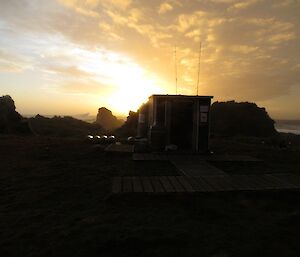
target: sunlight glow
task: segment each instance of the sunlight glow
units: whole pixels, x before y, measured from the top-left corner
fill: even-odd
[[[83,107],[88,107],[88,112],[95,113],[99,107],[104,106],[112,110],[114,114],[126,116],[130,110],[136,111],[141,104],[152,94],[162,93],[167,83],[154,74],[146,70],[133,59],[123,54],[111,51],[104,48],[85,48],[71,42],[60,36],[52,36],[49,38],[44,35],[42,40],[35,36],[31,37],[24,37],[20,35],[20,41],[24,41],[26,46],[30,46],[27,54],[27,50],[22,48],[20,53],[30,57],[34,52],[35,58],[34,74],[39,74],[42,80],[41,87],[35,87],[39,90],[45,89],[47,95],[56,95],[60,94],[62,98],[73,99],[78,99],[75,104],[69,106],[72,111],[76,114],[83,108],[82,103],[82,98],[89,102]],[[58,107],[57,103],[53,103],[54,114],[62,112]],[[36,94],[46,95],[37,91]]]
[[[93,75],[93,79],[98,82],[114,88],[113,92],[108,97],[107,95],[109,108],[110,108],[118,114],[127,115],[130,110],[136,111],[141,104],[146,101],[151,94],[155,94],[162,93],[162,88],[158,86],[162,84],[163,82],[153,75],[148,73],[140,66],[128,58],[117,54],[101,50],[97,50],[95,53],[80,49],[76,49],[75,51],[76,56],[80,58],[79,69],[92,75]]]

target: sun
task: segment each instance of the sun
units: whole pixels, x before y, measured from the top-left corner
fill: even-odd
[[[77,49],[75,53],[79,60],[79,68],[85,72],[91,75],[93,80],[101,86],[105,88],[110,88],[105,93],[102,91],[101,99],[105,98],[106,100],[107,107],[117,114],[123,116],[127,115],[130,110],[136,111],[143,102],[147,101],[148,97],[153,94],[159,94],[163,92],[167,83],[161,80],[161,78],[145,69],[134,60],[126,56],[113,52],[102,49],[99,49],[94,52],[81,49]]]
[[[131,73],[121,77],[117,84],[118,84],[117,90],[109,97],[108,103],[111,109],[115,112],[120,115],[127,115],[129,111],[136,111],[140,107],[142,103],[146,102],[149,96],[153,94],[157,94],[162,93],[162,87],[158,86],[162,83],[154,79],[149,76],[147,76],[143,73],[138,74],[138,73],[133,74]]]

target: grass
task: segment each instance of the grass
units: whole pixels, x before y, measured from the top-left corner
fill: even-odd
[[[155,256],[201,256],[205,257],[242,256],[300,256],[299,240],[300,216],[299,191],[260,192],[244,193],[224,193],[202,194],[193,196],[137,197],[127,197],[107,198],[110,194],[110,180],[112,176],[139,175],[176,174],[176,170],[169,162],[135,163],[128,157],[107,157],[102,150],[79,140],[63,140],[50,138],[28,137],[0,137],[0,155],[1,161],[0,182],[1,186],[0,203],[0,256]],[[280,166],[280,170],[298,170],[297,161],[290,156]],[[267,166],[272,164],[269,152],[264,155],[264,149],[253,149],[244,145],[247,153],[255,152],[262,156]],[[236,166],[231,172],[246,172],[246,167],[240,168]],[[275,148],[273,156],[281,155]],[[272,166],[280,162],[274,159]]]

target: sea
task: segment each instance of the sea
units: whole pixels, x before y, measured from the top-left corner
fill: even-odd
[[[275,127],[278,132],[288,133],[292,133],[295,134],[300,135],[300,120],[276,120]]]

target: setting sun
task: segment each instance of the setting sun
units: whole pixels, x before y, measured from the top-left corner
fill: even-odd
[[[107,101],[110,108],[116,113],[120,115],[127,115],[130,110],[136,111],[141,104],[152,94],[156,93],[160,93],[163,91],[164,83],[157,77],[144,70],[144,69],[127,57],[112,53],[102,49],[98,49],[93,52],[81,49],[74,49],[73,51],[79,60],[80,71],[93,75],[93,80],[100,84],[111,88],[111,91]]]
[[[138,70],[132,69],[131,71],[129,67],[122,67],[126,69],[129,69],[130,73],[125,73],[120,76],[115,82],[117,86],[116,92],[109,98],[108,102],[112,109],[116,111],[117,114],[125,115],[129,113],[127,112],[130,110],[136,111],[142,103],[146,101],[151,94],[160,93],[162,92],[162,88],[157,85],[162,85],[159,81],[146,75],[143,70]]]

